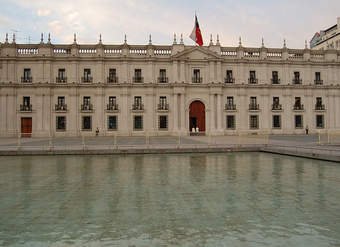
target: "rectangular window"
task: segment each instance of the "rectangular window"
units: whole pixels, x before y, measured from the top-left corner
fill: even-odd
[[[234,100],[233,96],[227,96],[227,104],[229,105],[233,105],[234,104]]]
[[[83,116],[82,119],[82,130],[92,130],[92,117],[90,116]]]
[[[30,104],[30,97],[28,96],[24,96],[23,99],[23,105],[25,106],[29,106]]]
[[[158,82],[161,83],[167,83],[168,81],[168,79],[166,75],[166,69],[160,69],[159,74]]]
[[[193,78],[192,82],[195,83],[201,83],[202,81],[202,79],[200,75],[200,69],[194,69],[193,72],[193,76],[192,80]]]
[[[303,128],[303,119],[302,115],[295,115],[295,128]]]
[[[64,105],[65,103],[65,97],[63,96],[58,96],[57,101],[58,105]]]
[[[259,120],[258,115],[250,115],[250,129],[258,129],[259,127]]]
[[[91,71],[91,69],[87,68],[85,68],[84,71],[84,75],[82,79],[83,79],[82,81],[86,83],[88,83],[92,82]]]
[[[117,120],[117,116],[108,116],[108,130],[117,130],[118,123]]]
[[[316,128],[324,128],[324,115],[316,115]]]
[[[281,110],[282,108],[280,103],[279,102],[279,97],[273,97],[273,101],[272,110]]]
[[[168,128],[168,116],[164,115],[160,116],[159,117],[159,129],[162,130],[167,130]]]
[[[158,109],[161,110],[168,110],[167,97],[165,96],[160,96],[159,99],[159,104]]]
[[[303,105],[301,103],[301,97],[295,97],[294,108],[294,110],[303,110]]]
[[[134,130],[143,130],[143,116],[134,116]]]
[[[255,97],[250,97],[250,101],[249,110],[259,110],[259,107],[257,103],[257,98]]]
[[[249,83],[252,84],[256,84],[257,82],[256,76],[256,72],[254,71],[250,71],[249,74]]]
[[[136,96],[135,95],[134,100],[133,110],[143,110],[142,97],[140,96]]]
[[[134,80],[132,80],[136,83],[142,83],[143,81],[142,74],[142,70],[140,69],[135,69],[134,76]]]
[[[109,96],[109,105],[113,105],[111,106],[116,105],[116,96]]]
[[[272,71],[272,83],[275,84],[279,84],[278,71]]]
[[[116,75],[116,69],[114,68],[110,68],[109,71],[108,83],[117,83],[118,81],[118,79]]]
[[[233,115],[227,115],[226,118],[226,128],[229,129],[235,129],[235,116]]]
[[[89,96],[84,96],[83,99],[83,104],[85,105],[89,105],[91,102],[91,97]]]
[[[66,117],[64,116],[57,116],[56,119],[56,130],[59,131],[65,131],[66,129]]]
[[[298,71],[294,72],[293,84],[301,84],[302,80],[300,78],[300,72],[296,72]]]
[[[60,79],[61,80],[65,79],[66,77],[66,72],[64,68],[60,69],[58,69],[58,76]]]
[[[315,72],[315,79],[316,81],[320,81],[321,79],[321,73],[319,72]]]
[[[281,128],[281,115],[273,115],[273,128]]]
[[[234,82],[232,70],[227,70],[226,72],[226,76],[225,83],[233,83]]]
[[[24,68],[24,74],[22,78],[21,79],[22,82],[32,82],[31,71],[31,69],[29,68]]]

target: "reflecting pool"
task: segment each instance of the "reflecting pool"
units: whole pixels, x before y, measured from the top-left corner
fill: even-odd
[[[223,154],[146,155],[96,156],[46,156],[0,157],[0,246],[179,246],[318,246],[340,246],[340,165],[335,163],[261,153],[229,153]]]

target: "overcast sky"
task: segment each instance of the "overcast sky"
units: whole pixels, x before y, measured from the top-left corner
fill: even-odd
[[[304,42],[311,39],[314,33],[336,24],[337,18],[340,14],[340,0],[232,0],[160,0],[156,1],[146,0],[99,0],[95,1],[83,0],[0,0],[0,41],[4,42],[5,34],[16,32],[17,38],[17,43],[38,43],[40,39],[40,33],[44,33],[46,42],[47,33],[51,33],[52,43],[73,43],[73,33],[77,34],[78,43],[97,43],[101,32],[104,44],[122,44],[125,33],[129,44],[147,44],[149,34],[151,34],[153,43],[167,45],[172,44],[174,32],[178,38],[182,32],[185,44],[192,45],[193,41],[189,39],[194,23],[194,13],[197,12],[198,19],[205,44],[208,44],[212,33],[214,44],[218,33],[220,37],[221,46],[237,46],[239,36],[241,36],[243,45],[251,47],[259,47],[263,36],[266,47],[282,47],[284,38],[286,39],[288,48],[304,48]]]

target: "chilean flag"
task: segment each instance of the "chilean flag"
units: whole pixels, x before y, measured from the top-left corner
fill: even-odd
[[[191,34],[189,37],[200,46],[204,45],[203,44],[203,41],[201,33],[199,26],[198,19],[197,21],[197,17],[195,14],[195,25]]]

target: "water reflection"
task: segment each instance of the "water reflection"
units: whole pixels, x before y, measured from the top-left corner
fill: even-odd
[[[46,246],[48,242],[57,246],[69,245],[84,246],[90,245],[125,246],[220,246],[227,242],[234,246],[271,246],[273,242],[283,247],[286,239],[290,239],[290,245],[328,246],[340,244],[340,216],[338,212],[339,199],[336,195],[340,186],[340,167],[326,162],[257,153],[233,153],[228,154],[151,155],[121,156],[98,156],[0,157],[0,246]]]

